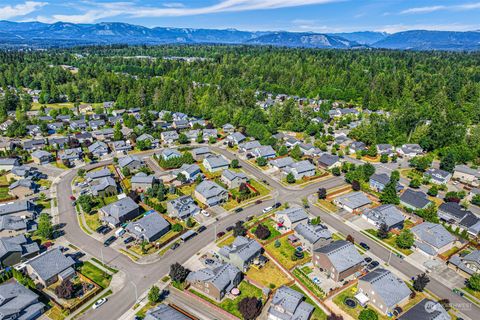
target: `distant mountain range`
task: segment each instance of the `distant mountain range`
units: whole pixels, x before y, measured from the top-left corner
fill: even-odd
[[[283,31],[271,32],[252,32],[229,29],[220,30],[214,29],[169,28],[163,27],[151,28],[123,23],[77,24],[59,22],[52,24],[48,24],[37,22],[19,22],[0,21],[0,47],[14,48],[25,47],[33,48],[64,47],[79,45],[123,44],[145,44],[149,45],[182,43],[191,44],[210,43],[264,45],[295,47],[349,49],[370,47],[375,48],[418,50],[450,50],[455,51],[466,50],[471,51],[480,49],[480,31],[460,32],[415,30],[391,34],[380,32],[365,31],[361,32],[323,34],[319,33],[300,33]]]

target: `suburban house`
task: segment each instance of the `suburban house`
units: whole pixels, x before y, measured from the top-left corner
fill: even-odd
[[[255,140],[251,141],[248,141],[241,144],[238,147],[240,152],[248,153],[252,152],[255,148],[261,147],[261,145],[259,141]]]
[[[315,225],[308,224],[304,223],[300,223],[295,226],[294,230],[295,234],[298,238],[301,245],[304,249],[311,253],[315,250],[328,244],[332,242],[332,235],[328,228],[321,224]]]
[[[472,214],[472,212],[467,210],[466,210],[457,203],[455,202],[443,202],[438,208],[437,213],[439,218],[444,221],[450,223],[454,224],[453,223],[457,224],[461,221],[467,216]]]
[[[89,152],[93,154],[92,155],[99,158],[109,153],[109,150],[107,144],[101,141],[96,141],[88,147]]]
[[[309,156],[318,156],[321,154],[321,150],[313,145],[308,143],[300,143],[299,146],[300,150],[304,155]]]
[[[354,154],[358,152],[366,151],[367,149],[365,143],[358,141],[353,141],[349,146],[349,152]]]
[[[129,155],[118,160],[118,166],[122,169],[127,168],[131,171],[136,171],[143,167],[145,165],[143,161],[137,157]]]
[[[231,245],[227,245],[221,248],[218,252],[219,256],[224,262],[229,263],[235,266],[242,271],[245,272],[249,269],[250,265],[260,258],[263,251],[262,247],[256,240],[247,238],[242,236],[238,236]]]
[[[152,188],[156,181],[156,179],[154,175],[147,175],[146,173],[142,172],[138,172],[138,173],[134,175],[131,179],[131,189],[136,191],[139,192],[143,192],[149,189],[150,188]]]
[[[34,231],[36,228],[36,222],[33,220],[24,219],[23,217],[15,216],[3,215],[5,216],[0,216],[0,237],[10,237],[23,234],[27,232]]]
[[[381,173],[379,174],[375,173],[370,177],[369,182],[369,184],[371,189],[378,192],[382,192],[387,185],[389,184],[390,180],[391,179],[389,175],[385,173]],[[396,189],[397,192],[400,192],[403,188],[404,187],[397,182]]]
[[[169,216],[180,219],[185,220],[199,213],[200,209],[195,202],[191,196],[185,195],[167,202],[167,211]]]
[[[222,172],[221,178],[220,178],[223,183],[230,189],[238,188],[242,183],[246,183],[248,180],[248,178],[245,173],[241,172],[237,172],[227,169]]]
[[[190,127],[188,120],[184,119],[186,120],[180,119],[182,120],[178,120],[174,121],[173,120],[172,127],[178,130],[181,130],[186,129]]]
[[[147,311],[144,320],[191,320],[193,319],[187,316],[183,313],[174,308],[169,305],[161,303],[157,306]]]
[[[451,316],[439,302],[425,298],[415,305],[409,309],[398,318],[398,320],[451,320]]]
[[[158,148],[159,144],[159,140],[154,138],[149,134],[145,133],[136,138],[136,142],[149,141],[150,143],[150,147],[153,148]]]
[[[112,146],[113,150],[118,153],[125,153],[132,150],[132,147],[129,140],[125,141],[126,140],[119,140],[117,141],[113,141]]]
[[[313,265],[327,274],[327,276],[338,282],[343,280],[355,274],[362,269],[364,261],[362,257],[358,252],[353,243],[343,240],[339,240],[331,242],[327,245],[314,250],[313,255]]]
[[[233,133],[235,129],[235,128],[232,124],[228,123],[222,126],[222,131],[225,133]]]
[[[0,216],[11,216],[26,217],[30,218],[37,214],[38,209],[32,201],[28,200],[21,200],[4,204],[0,204]]]
[[[39,296],[35,293],[15,280],[11,280],[0,284],[0,314],[2,315],[2,319],[11,320],[17,319],[22,320],[31,320],[39,318],[43,313],[45,309],[45,305],[39,301]]]
[[[24,199],[29,196],[33,195],[38,189],[38,185],[30,178],[26,178],[28,179],[22,179],[18,180],[13,183],[8,187],[9,191],[9,194],[19,199]]]
[[[444,252],[452,248],[455,241],[455,237],[450,234],[442,225],[429,222],[424,222],[411,228],[411,230],[415,237],[415,247],[422,252],[430,256],[435,256],[440,253]]]
[[[106,177],[112,177],[112,172],[107,168],[105,167],[102,169],[94,171],[90,171],[86,173],[86,180],[90,182],[94,180],[100,179]]]
[[[458,255],[459,254],[454,255],[448,260],[447,265],[451,268],[455,270],[467,278],[476,273],[480,273],[480,250],[475,250],[462,257]]]
[[[400,147],[397,148],[397,153],[400,157],[405,158],[412,158],[423,154],[424,152],[423,148],[420,145],[416,144],[405,144]]]
[[[23,142],[23,149],[27,151],[33,151],[38,150],[44,148],[46,144],[44,139],[34,139],[30,140],[27,140]]]
[[[202,172],[200,168],[197,164],[182,164],[182,166],[177,170],[175,172],[176,175],[182,174],[185,177],[187,182],[191,182],[195,180],[196,179],[198,175],[202,175]]]
[[[224,157],[220,156],[208,156],[210,157],[206,157],[203,161],[203,166],[210,172],[214,172],[222,170],[228,169],[229,165],[229,162]]]
[[[334,204],[344,209],[348,212],[352,212],[360,210],[372,203],[370,199],[361,191],[353,192],[337,197],[333,201]]]
[[[446,171],[440,169],[430,168],[425,172],[424,176],[425,178],[429,178],[431,182],[438,185],[447,184],[450,180],[452,178],[452,174]]]
[[[295,162],[291,157],[284,157],[282,158],[278,158],[273,160],[269,160],[269,165],[274,168],[278,170],[282,170],[291,165]]]
[[[243,274],[238,268],[231,264],[227,263],[210,268],[206,268],[190,272],[185,281],[195,290],[217,301],[221,301],[231,290],[239,285],[243,278]]]
[[[23,165],[19,166],[13,167],[7,175],[7,179],[11,180],[12,179],[21,179],[34,176],[39,173],[33,168],[29,166]]]
[[[362,217],[372,224],[379,228],[384,224],[387,226],[388,230],[397,229],[403,229],[405,219],[402,213],[395,205],[391,204],[387,204],[385,205],[381,205],[372,209],[368,209],[363,212]]]
[[[29,259],[35,256],[39,253],[40,249],[37,243],[32,241],[24,235],[19,235],[12,237],[6,237],[0,238],[0,265],[3,267],[13,266],[21,262]]]
[[[100,209],[99,212],[105,222],[114,227],[120,226],[119,225],[135,218],[140,214],[140,207],[129,197],[125,197],[115,202],[105,206]]]
[[[31,156],[34,163],[37,164],[41,165],[46,164],[52,161],[52,156],[49,152],[42,150],[37,150],[33,152],[32,152]]]
[[[69,256],[65,256],[58,248],[47,251],[33,258],[26,262],[26,272],[32,279],[46,287],[50,286],[58,280],[62,281],[70,278],[75,275],[75,271],[73,268],[75,262],[73,258]]]
[[[299,207],[291,207],[281,211],[277,211],[275,214],[275,219],[280,227],[286,228],[288,230],[292,230],[299,224],[303,222],[308,222],[308,214],[303,208]]]
[[[95,196],[105,197],[114,195],[118,193],[117,185],[115,181],[111,176],[101,178],[97,179],[90,183],[90,187],[92,195]]]
[[[426,194],[420,191],[415,191],[411,189],[406,189],[402,194],[400,197],[400,204],[404,206],[413,210],[419,210],[427,208],[432,202],[428,199]]]
[[[161,140],[168,144],[172,144],[173,143],[179,139],[179,136],[177,132],[175,131],[165,131],[161,133]]]
[[[259,158],[262,157],[266,159],[274,158],[276,155],[276,153],[274,149],[269,145],[265,145],[267,146],[261,146],[254,148],[251,152],[251,153],[255,158]]]
[[[401,306],[407,302],[410,296],[411,291],[405,283],[390,271],[382,268],[377,268],[358,280],[358,291],[357,295],[362,295],[366,297],[369,303],[384,314],[393,314],[394,307]]]
[[[75,161],[79,161],[83,159],[83,153],[82,148],[78,147],[79,148],[73,148],[62,150],[59,154],[59,159],[71,165],[74,164]]]
[[[303,294],[286,286],[282,286],[277,289],[271,301],[268,313],[268,320],[309,320],[314,310],[314,306],[304,301],[305,297]]]
[[[159,214],[155,212],[151,212],[138,220],[131,222],[125,227],[126,231],[136,238],[139,241],[145,241],[152,242],[160,238],[170,230],[170,223],[164,218]]]
[[[218,133],[216,129],[203,129],[202,134],[204,140],[207,141],[210,139],[208,138],[217,138]]]
[[[465,165],[457,165],[454,169],[453,177],[452,178],[466,184],[474,186],[479,186],[480,172],[480,171],[471,168]]]
[[[228,192],[223,188],[214,182],[209,180],[205,180],[196,186],[194,194],[197,199],[202,203],[209,206],[215,206],[225,202],[228,200]]]
[[[336,155],[332,155],[327,153],[323,153],[317,160],[317,163],[319,167],[326,170],[330,170],[336,167],[341,167],[341,165],[340,158]]]
[[[390,157],[392,157],[395,153],[395,151],[391,144],[377,144],[377,153],[381,155],[386,155]]]
[[[161,152],[160,156],[165,160],[169,160],[175,158],[181,157],[182,155],[180,152],[175,149],[165,149]]]
[[[9,171],[14,167],[20,166],[20,160],[17,158],[1,158],[0,161],[0,171]]]
[[[200,147],[192,150],[191,149],[191,153],[193,157],[196,161],[200,161],[209,156],[212,155],[212,154],[209,148],[207,147]]]
[[[228,142],[233,144],[236,145],[237,145],[243,142],[246,138],[242,133],[238,132],[235,132],[231,134],[226,138]]]
[[[315,176],[316,172],[316,167],[309,162],[311,161],[306,160],[302,160],[304,161],[295,162],[288,166],[283,169],[283,172],[286,176],[290,173],[292,173],[295,179],[295,180],[299,180],[305,177],[310,177]]]
[[[296,145],[301,143],[301,141],[297,139],[292,137],[288,137],[285,142],[285,146],[289,147],[287,148],[292,148]]]

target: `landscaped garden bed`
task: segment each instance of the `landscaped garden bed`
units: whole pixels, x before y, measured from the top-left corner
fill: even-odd
[[[304,252],[304,258],[297,260],[292,260],[292,257],[297,249],[289,243],[287,235],[278,239],[280,246],[278,247],[275,246],[276,241],[274,241],[265,246],[265,248],[269,254],[279,261],[280,264],[288,270],[290,270],[296,266],[304,264],[310,260],[310,255],[306,252]]]

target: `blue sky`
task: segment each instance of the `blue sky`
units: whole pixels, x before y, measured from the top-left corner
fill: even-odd
[[[416,29],[465,31],[470,30],[480,30],[480,0],[308,0],[93,0],[72,1],[66,0],[0,0],[0,20],[23,21],[38,21],[50,23],[59,21],[79,23],[123,22],[153,27],[157,26],[199,28],[234,28],[242,30],[284,30],[304,32],[308,31],[319,32],[345,32],[370,30],[392,32]]]

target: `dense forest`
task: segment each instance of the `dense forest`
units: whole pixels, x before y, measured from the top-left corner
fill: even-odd
[[[319,139],[322,130],[311,126],[310,117],[325,116],[329,107],[327,103],[318,115],[312,111],[302,112],[293,100],[265,111],[256,106],[255,91],[329,100],[342,100],[365,109],[390,111],[390,117],[374,114],[351,132],[352,136],[369,144],[418,142],[429,151],[437,151],[441,156],[454,151],[458,162],[474,160],[480,155],[480,53],[417,52],[378,50],[336,50],[290,49],[249,46],[127,46],[91,47],[31,52],[9,51],[0,52],[0,86],[7,92],[0,100],[0,120],[5,118],[8,110],[17,110],[17,120],[28,121],[22,114],[28,110],[30,103],[27,97],[8,91],[7,87],[41,89],[40,102],[51,103],[66,100],[73,102],[92,102],[115,101],[118,108],[140,107],[144,111],[150,109],[179,111],[212,120],[216,126],[229,122],[245,127],[247,133],[265,142],[279,129],[306,131]],[[163,58],[172,56],[207,58],[190,62]],[[77,74],[64,69],[59,65],[71,65],[79,68]]]

